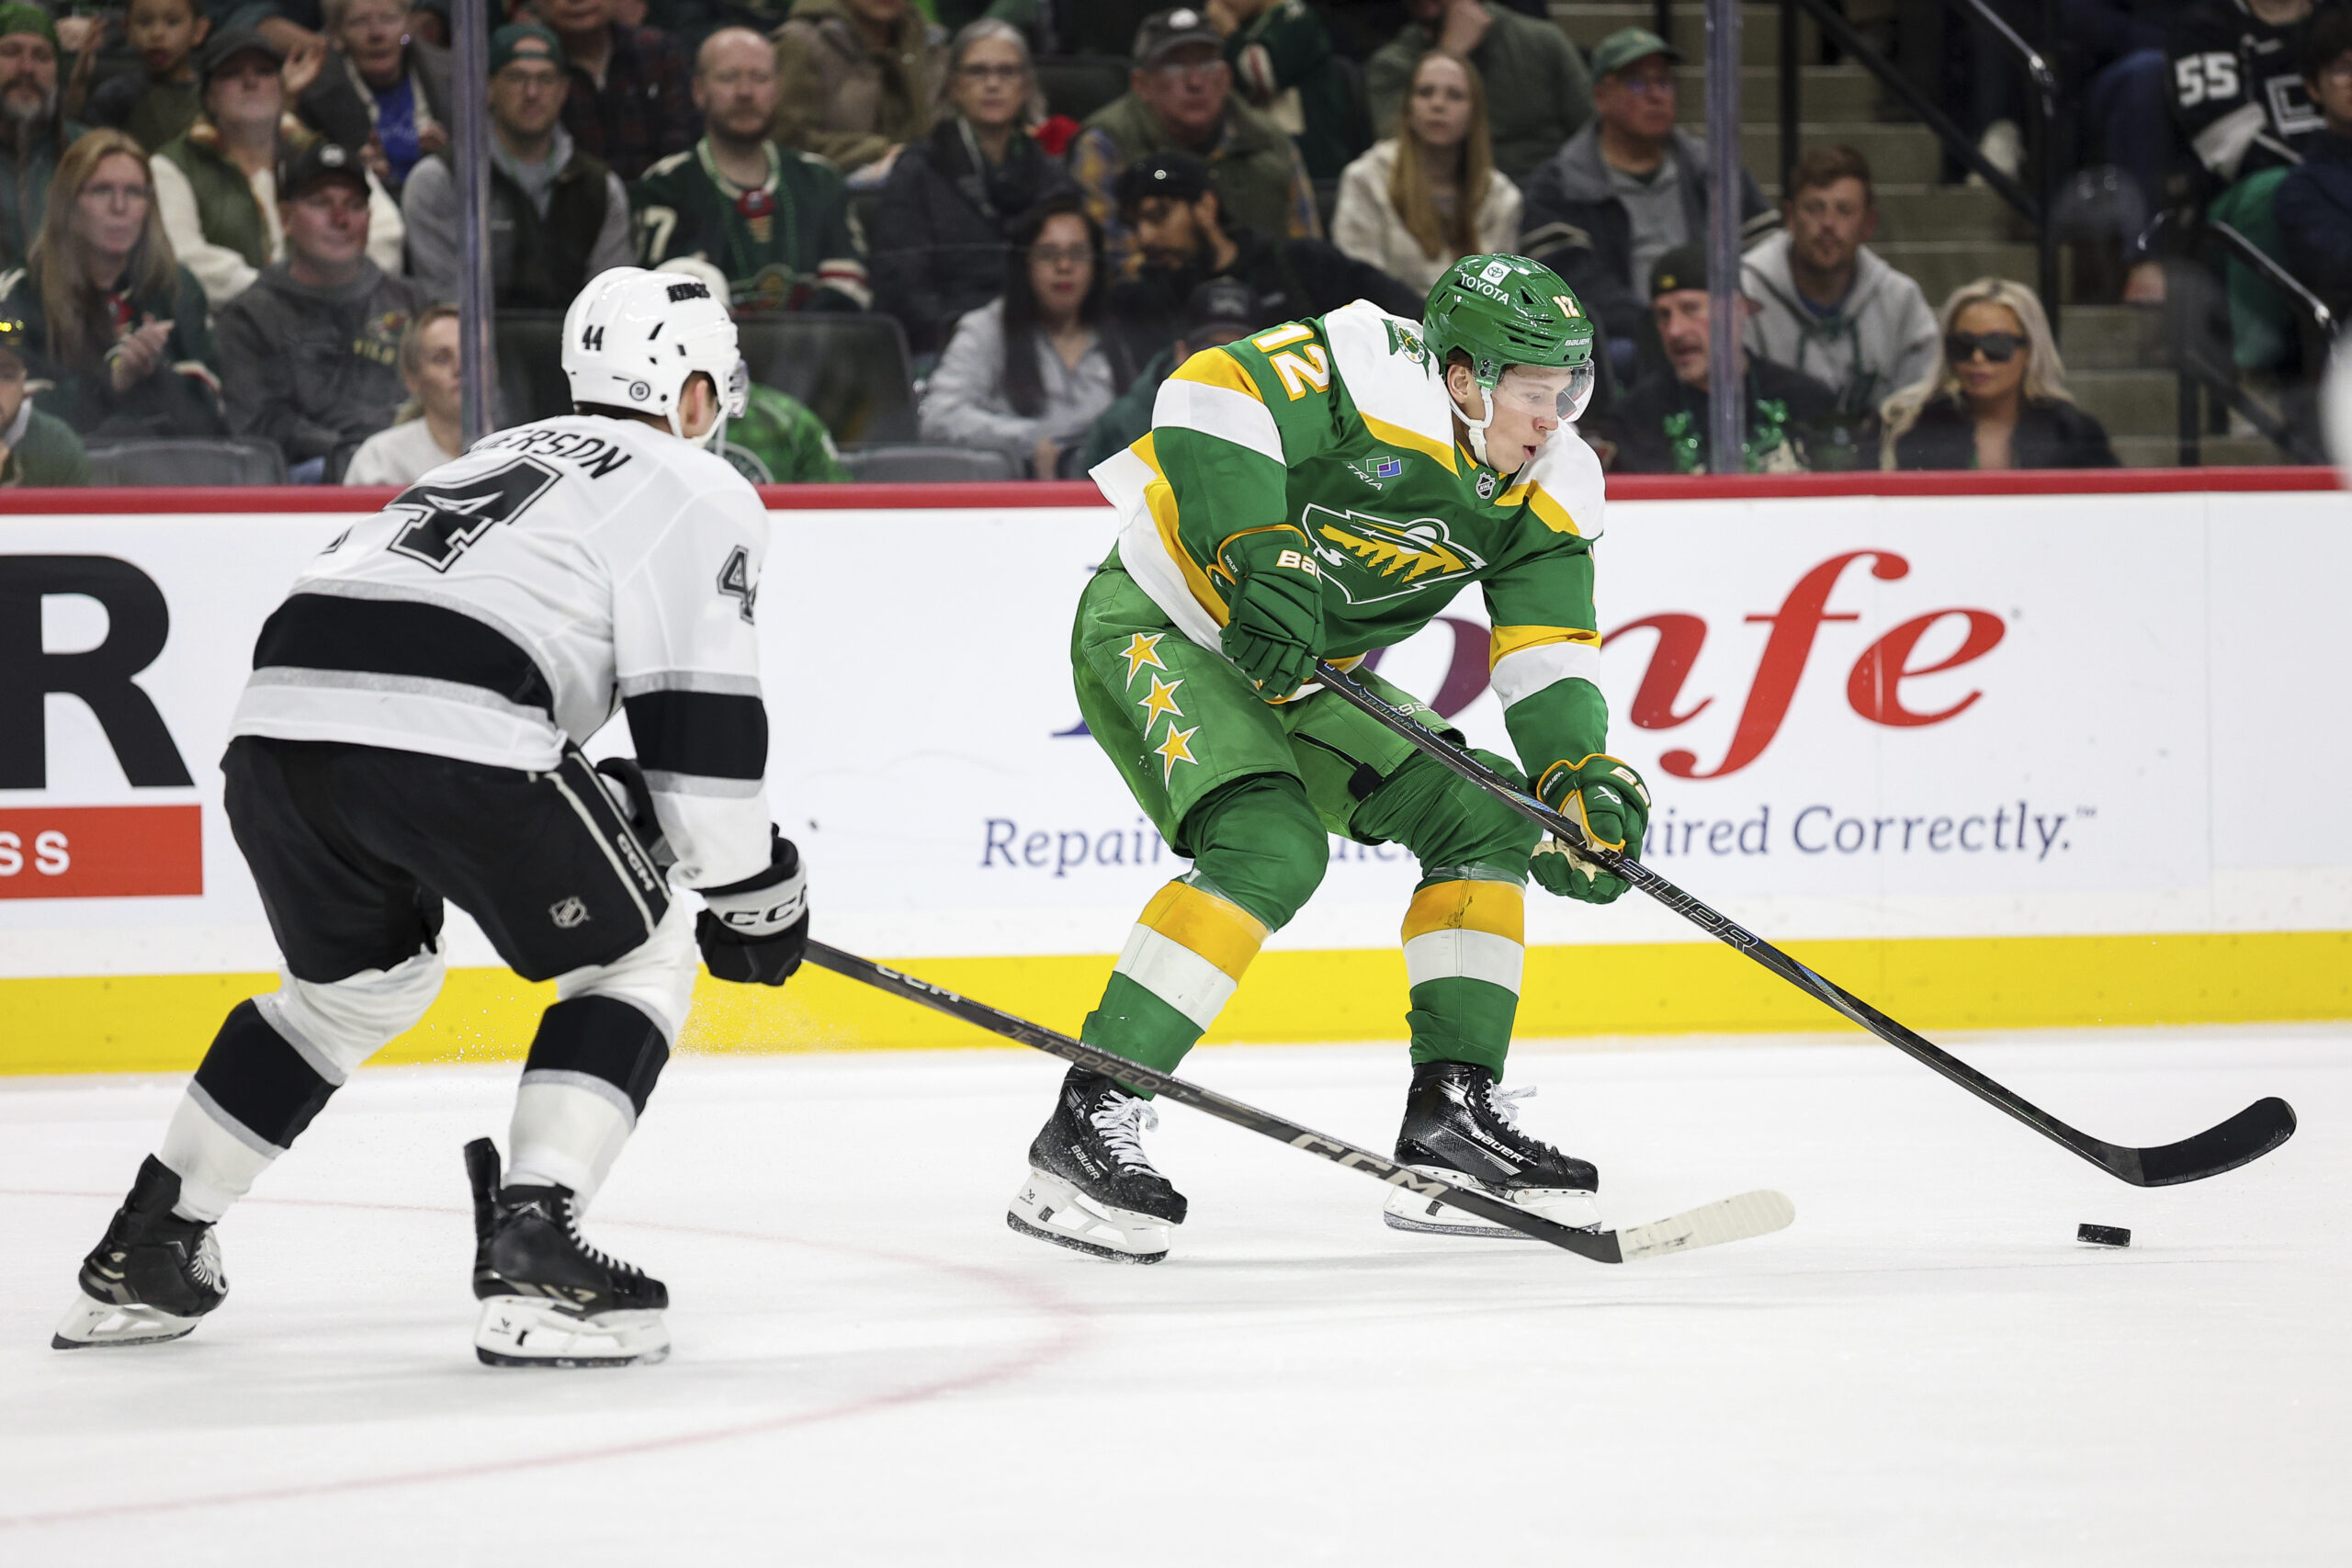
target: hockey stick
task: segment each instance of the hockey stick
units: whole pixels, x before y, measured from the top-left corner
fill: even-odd
[[[2121,1146],[2091,1137],[2037,1107],[1708,907],[1630,856],[1588,845],[1575,825],[1429,728],[1361,686],[1328,661],[1318,660],[1315,670],[1321,683],[1454,773],[1507,803],[1592,861],[1875,1035],[2034,1130],[2128,1183],[2143,1187],[2174,1185],[2205,1179],[2249,1163],[2287,1141],[2298,1125],[2291,1106],[2278,1097],[2265,1097],[2216,1126],[2174,1144],[2146,1147]]]
[[[1344,1142],[878,964],[813,941],[808,944],[808,962],[951,1016],[1006,1038],[1185,1104],[1222,1120],[1470,1213],[1598,1262],[1614,1264],[1712,1246],[1780,1230],[1793,1222],[1794,1207],[1785,1196],[1770,1190],[1750,1191],[1652,1223],[1612,1232],[1589,1232],[1551,1223],[1480,1191],[1431,1177]]]

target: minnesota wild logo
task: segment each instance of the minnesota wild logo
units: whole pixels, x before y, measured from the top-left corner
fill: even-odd
[[[1313,540],[1317,555],[1333,570],[1325,574],[1352,604],[1360,605],[1400,598],[1471,574],[1485,566],[1483,558],[1453,538],[1443,522],[1426,517],[1403,524],[1350,510],[1345,513],[1309,503],[1301,521]]]

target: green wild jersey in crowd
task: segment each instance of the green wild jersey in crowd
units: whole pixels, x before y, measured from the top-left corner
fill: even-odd
[[[1318,319],[1288,324],[1193,355],[1161,388],[1151,433],[1092,470],[1123,520],[1117,561],[1191,640],[1216,649],[1232,582],[1216,561],[1226,542],[1253,529],[1295,528],[1314,553],[1323,586],[1325,657],[1341,661],[1400,641],[1422,628],[1471,583],[1479,583],[1491,619],[1490,675],[1516,747],[1532,772],[1604,750],[1606,712],[1596,684],[1600,662],[1591,546],[1602,531],[1603,478],[1597,459],[1572,427],[1563,427],[1525,468],[1506,480],[1457,442],[1453,405],[1421,342],[1420,327],[1360,301]]]

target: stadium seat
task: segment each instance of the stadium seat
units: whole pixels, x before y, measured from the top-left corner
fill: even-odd
[[[1007,453],[945,446],[903,444],[874,446],[842,453],[842,461],[857,481],[889,483],[966,483],[1012,480],[1023,477]]]
[[[915,439],[916,428],[908,349],[899,322],[881,315],[812,312],[742,319],[739,322],[741,347],[753,380],[794,396],[818,414],[839,443],[901,442]],[[560,367],[560,311],[499,311],[494,331],[498,382],[509,417],[519,423],[555,416],[571,410],[569,387]]]
[[[277,486],[288,483],[287,467],[280,450],[269,440],[255,438],[92,438],[86,444],[93,486]]]
[[[1067,116],[1080,122],[1129,90],[1129,62],[1124,57],[1097,55],[1039,58],[1034,68],[1049,112]]]

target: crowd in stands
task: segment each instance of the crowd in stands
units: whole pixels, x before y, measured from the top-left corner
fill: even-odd
[[[1682,99],[1699,78],[1666,37],[1628,26],[1582,51],[1541,0],[1225,0],[1165,8],[1126,0],[490,0],[488,239],[494,307],[502,313],[560,312],[590,276],[628,263],[692,273],[750,321],[801,313],[889,318],[903,333],[922,441],[991,454],[1018,476],[1074,478],[1148,429],[1154,391],[1189,354],[1363,298],[1413,318],[1430,284],[1462,254],[1517,251],[1557,269],[1599,326],[1603,377],[1583,433],[1619,472],[1707,470],[1709,162]],[[0,485],[84,483],[92,448],[139,437],[237,438],[274,445],[295,482],[406,483],[458,452],[460,243],[447,0],[123,0],[58,16],[41,0],[0,3]],[[2118,461],[2106,431],[2073,400],[2044,304],[2025,284],[1985,276],[1937,300],[1871,246],[1881,216],[1870,161],[1851,145],[1808,146],[1771,199],[1742,173],[1742,461],[1748,469],[2098,467]],[[2131,215],[2118,298],[2153,306],[2185,288],[2184,256],[2225,223],[2338,310],[2352,310],[2352,0],[2068,0],[2063,15],[2073,166],[2108,170]],[[2017,169],[2024,101],[1999,61],[1951,49],[1949,6],[1848,6],[1866,36],[1907,67],[1938,56],[1985,159]],[[2224,357],[2245,376],[2309,379],[2317,358],[2289,290],[2234,252],[2205,267]],[[822,418],[765,384],[727,442],[734,461],[761,481],[843,479],[850,471]]]

